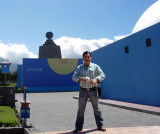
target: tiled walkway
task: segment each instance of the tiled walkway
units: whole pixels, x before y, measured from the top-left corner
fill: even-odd
[[[103,99],[99,99],[100,106],[103,112],[103,116],[106,122],[104,127],[108,130],[105,132],[98,131],[95,129],[88,129],[93,128],[96,124],[93,116],[91,116],[93,113],[91,104],[89,102],[86,109],[85,118],[85,124],[83,132],[80,133],[83,134],[87,133],[94,134],[98,134],[102,133],[107,134],[160,134],[160,117],[159,119],[160,111],[160,107],[156,107],[144,105],[130,103],[111,100]],[[73,111],[77,111],[77,98],[78,92],[69,93],[65,92],[66,93],[36,93],[27,95],[28,99],[32,102],[31,104],[32,116],[30,122],[34,125],[33,130],[31,129],[29,130],[30,134],[72,134],[74,127],[74,122],[77,114]],[[17,94],[16,97],[20,102],[23,96],[22,94]],[[19,102],[16,105],[19,110]],[[125,110],[129,108],[131,110]]]
[[[106,132],[97,131],[96,129],[86,129],[79,133],[82,134],[113,134],[160,134],[160,126],[144,126],[142,127],[126,127],[110,128],[106,128]],[[160,115],[160,107],[158,107],[143,105],[130,103],[117,101],[104,99],[99,99],[99,103],[106,105],[110,105],[119,107],[124,108],[126,108],[143,112],[147,112],[148,113]],[[71,129],[70,131],[66,131],[52,132],[47,132],[43,133],[44,134],[72,134],[72,133]],[[78,97],[76,96],[72,97],[75,99],[78,99]],[[38,134],[42,134],[42,133],[35,133]]]
[[[82,130],[84,131],[79,133],[82,134],[102,134],[100,133],[105,134],[160,134],[160,126],[147,126],[143,127],[128,127],[112,128],[108,128],[107,127],[106,132],[97,131],[96,129],[92,129]],[[45,132],[44,134],[72,134],[72,131],[62,131],[60,132]],[[37,134],[41,134],[43,133],[35,133]]]

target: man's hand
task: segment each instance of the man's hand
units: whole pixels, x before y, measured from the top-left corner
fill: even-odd
[[[98,81],[98,79],[94,78],[96,79],[92,79],[91,82],[93,85],[97,85],[96,84]]]
[[[86,82],[90,79],[84,78],[86,77],[81,77],[79,80],[79,81]]]

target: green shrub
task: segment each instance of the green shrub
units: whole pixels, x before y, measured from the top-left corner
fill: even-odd
[[[0,127],[14,127],[18,125],[17,118],[13,110],[10,106],[0,106],[0,116],[1,114],[0,119]]]

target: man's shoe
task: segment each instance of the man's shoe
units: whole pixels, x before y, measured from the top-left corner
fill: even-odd
[[[98,128],[98,130],[102,131],[106,131],[106,129],[101,127],[102,128]]]
[[[78,133],[83,130],[76,129],[72,132],[74,133]]]

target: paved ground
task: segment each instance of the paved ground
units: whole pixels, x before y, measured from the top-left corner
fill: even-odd
[[[73,96],[78,96],[78,92],[54,92],[50,93],[28,93],[27,96],[27,100],[31,101],[30,107],[31,109],[31,117],[28,121],[30,125],[31,124],[36,128],[42,132],[63,131],[69,130],[73,130],[77,112],[78,105],[78,101],[77,99],[73,99]],[[100,104],[100,107],[103,115],[104,121],[104,128],[127,127],[149,126],[159,126],[160,124],[160,116],[158,115],[151,114],[129,110],[111,106]],[[96,128],[95,120],[94,119],[92,107],[89,101],[86,108],[85,117],[84,129],[92,129]],[[15,104],[18,110],[20,109],[20,101],[23,100],[23,94],[21,93],[17,93],[15,98],[19,101]]]
[[[145,127],[128,127],[112,128],[106,128],[106,131],[104,132],[97,131],[96,129],[88,129],[84,130],[81,132],[78,133],[81,134],[160,134],[160,127],[158,126],[149,126]],[[44,134],[73,134],[72,131],[61,131],[59,132],[45,132]],[[38,134],[42,134],[44,133],[35,133]]]

